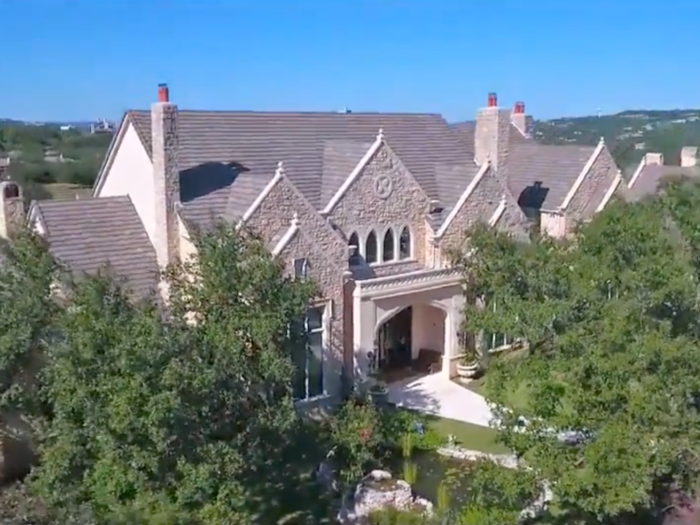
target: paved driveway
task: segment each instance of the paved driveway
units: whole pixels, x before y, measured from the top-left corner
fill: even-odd
[[[424,412],[442,417],[487,427],[492,417],[492,413],[483,397],[447,379],[441,374],[434,374],[415,378],[411,378],[389,384],[389,401],[403,407]]]

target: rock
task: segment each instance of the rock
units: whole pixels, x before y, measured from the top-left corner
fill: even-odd
[[[373,470],[359,482],[351,502],[345,502],[338,515],[338,521],[346,525],[363,525],[367,523],[368,517],[373,512],[393,507],[402,510],[419,510],[428,514],[432,513],[433,507],[432,503],[422,498],[414,498],[410,484],[403,480],[393,478],[390,472],[380,470]]]

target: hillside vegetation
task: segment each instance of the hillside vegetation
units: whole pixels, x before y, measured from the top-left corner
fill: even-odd
[[[23,184],[28,198],[51,198],[51,191],[46,191],[46,185],[56,185],[80,187],[91,186],[103,160],[112,137],[112,134],[92,134],[76,129],[61,130],[58,125],[26,125],[17,124],[0,126],[0,157],[10,160],[7,170],[12,178]]]
[[[646,152],[658,152],[663,153],[666,164],[679,164],[681,148],[685,146],[700,146],[700,110],[687,109],[683,110],[631,110],[612,115],[590,116],[539,121],[535,122],[535,135],[538,141],[549,144],[577,144],[594,145],[603,137],[613,153],[619,165],[625,170],[637,165]]]

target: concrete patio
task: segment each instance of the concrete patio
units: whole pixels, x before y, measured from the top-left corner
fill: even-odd
[[[493,415],[485,399],[481,396],[452,382],[440,373],[424,376],[407,378],[388,385],[389,392],[388,396],[390,401],[398,406],[468,423],[488,427]]]

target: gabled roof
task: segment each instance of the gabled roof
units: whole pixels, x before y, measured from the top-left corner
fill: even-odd
[[[537,203],[542,210],[553,210],[562,205],[570,190],[597,147],[589,146],[557,145],[544,145],[533,143],[511,144],[508,154],[508,162],[506,176],[508,187],[515,198],[523,207],[532,202]]]
[[[107,264],[115,274],[126,279],[133,291],[143,296],[156,289],[159,275],[156,254],[129,196],[108,197],[60,201],[49,200],[32,202],[30,217],[40,216],[53,255],[78,275],[82,273],[93,274]]]
[[[292,112],[199,111],[179,110],[181,189],[183,215],[196,222],[208,221],[213,216],[241,216],[273,176],[278,162],[284,162],[286,175],[318,211],[326,205],[328,196],[334,194],[345,180],[354,166],[359,162],[381,128],[387,142],[431,199],[439,200],[445,208],[453,204],[469,181],[463,179],[476,173],[472,156],[464,149],[441,115],[429,114],[332,113]],[[150,151],[150,111],[129,111],[128,117],[141,136],[147,151]]]
[[[654,195],[659,185],[664,178],[677,176],[679,177],[700,178],[700,166],[686,167],[664,165],[652,164],[647,165],[643,159],[629,182],[623,193],[626,201],[633,202],[640,200],[647,196]]]

